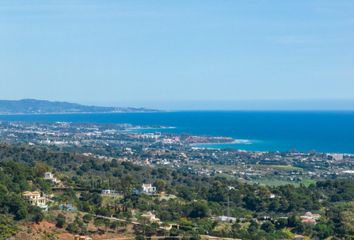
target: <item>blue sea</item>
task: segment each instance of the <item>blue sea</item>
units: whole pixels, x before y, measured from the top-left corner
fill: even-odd
[[[230,148],[243,150],[264,151],[286,151],[290,150],[328,152],[349,153],[354,153],[354,112],[268,112],[254,111],[250,112],[244,111],[183,111],[179,112],[137,113],[93,114],[72,114],[50,115],[4,115],[0,116],[0,120],[14,121],[45,122],[55,122],[59,121],[74,122],[117,123],[127,123],[144,126],[159,125],[174,127],[176,128],[157,130],[174,133],[184,133],[209,136],[224,136],[242,140],[236,143],[230,144],[217,144],[199,145],[200,147],[223,148]],[[151,129],[146,131],[156,131]]]

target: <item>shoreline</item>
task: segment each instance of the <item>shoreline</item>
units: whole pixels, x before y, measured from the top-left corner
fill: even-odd
[[[228,148],[239,149],[241,145],[248,151],[288,152],[295,149],[299,152],[308,152],[315,151],[321,153],[333,153],[354,154],[353,139],[353,133],[350,127],[354,119],[352,114],[338,113],[338,116],[333,112],[323,113],[323,115],[306,113],[302,114],[298,112],[290,114],[269,112],[256,113],[236,112],[206,112],[193,114],[193,112],[184,113],[182,112],[107,112],[103,113],[56,113],[44,114],[40,113],[34,114],[0,114],[0,122],[48,122],[88,123],[101,124],[129,124],[133,126],[125,131],[146,132],[156,132],[160,131],[167,134],[183,135],[185,133],[192,136],[211,138],[219,136],[229,136],[234,139],[233,141],[203,140],[190,142],[191,146],[202,148]],[[334,125],[334,129],[328,132],[326,127],[329,124]],[[341,138],[340,142],[334,141]]]

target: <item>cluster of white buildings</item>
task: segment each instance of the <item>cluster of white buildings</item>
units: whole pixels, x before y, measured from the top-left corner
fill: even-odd
[[[51,181],[52,182],[57,185],[59,185],[61,182],[61,180],[57,179],[54,175],[53,173],[49,172],[45,172],[44,175],[44,179],[47,180]]]
[[[52,201],[51,199],[52,197],[51,195],[47,195],[38,191],[26,191],[22,193],[23,198],[31,205],[34,206],[36,206],[46,211],[48,210],[48,203]],[[61,184],[61,181],[54,176],[53,173],[49,172],[45,172],[44,175],[44,179],[50,181],[55,184],[57,185]]]

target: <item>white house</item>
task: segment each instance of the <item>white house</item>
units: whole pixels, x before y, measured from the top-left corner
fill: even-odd
[[[142,187],[142,191],[147,194],[152,194],[156,193],[156,187],[152,186],[152,184],[143,184]]]
[[[45,172],[44,175],[44,179],[48,180],[52,180],[54,177],[53,173],[49,172]]]
[[[45,172],[44,175],[44,179],[47,180],[51,181],[55,184],[60,184],[61,182],[60,180],[55,177],[54,178],[54,174],[50,172]]]
[[[269,196],[270,199],[274,199],[276,196],[276,195],[271,193]]]
[[[306,212],[304,215],[300,216],[301,220],[302,223],[315,224],[317,223],[315,222],[321,218],[321,215],[319,214],[314,214],[310,212]]]
[[[113,192],[109,189],[105,189],[101,191],[101,194],[104,195],[109,195]]]
[[[46,197],[42,196],[40,192],[36,191],[32,192],[28,191],[24,191],[22,195],[31,205],[39,207],[45,210],[48,210],[48,206],[47,204],[48,200]]]
[[[161,224],[161,222],[159,218],[157,218],[155,214],[149,211],[149,212],[146,213],[141,215],[141,217],[146,219],[151,223],[156,223]]]
[[[236,222],[237,219],[233,217],[225,216],[220,216],[216,217],[216,220],[220,222]]]
[[[102,195],[109,196],[114,196],[118,195],[116,191],[115,190],[107,189],[103,189],[101,192]]]

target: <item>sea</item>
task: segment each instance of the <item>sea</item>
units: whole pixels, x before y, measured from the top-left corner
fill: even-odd
[[[313,112],[309,111],[281,111],[277,112],[267,111],[177,111],[173,112],[127,113],[86,114],[10,115],[0,115],[0,121],[51,122],[80,122],[103,123],[125,123],[142,126],[165,126],[170,128],[158,129],[148,128],[138,130],[148,132],[164,132],[180,134],[184,133],[189,134],[207,136],[221,136],[234,138],[235,142],[228,144],[199,144],[194,147],[208,148],[233,149],[252,151],[300,151],[307,152],[311,151],[331,153],[349,153],[354,154],[354,111],[333,111],[327,112],[317,111]]]

